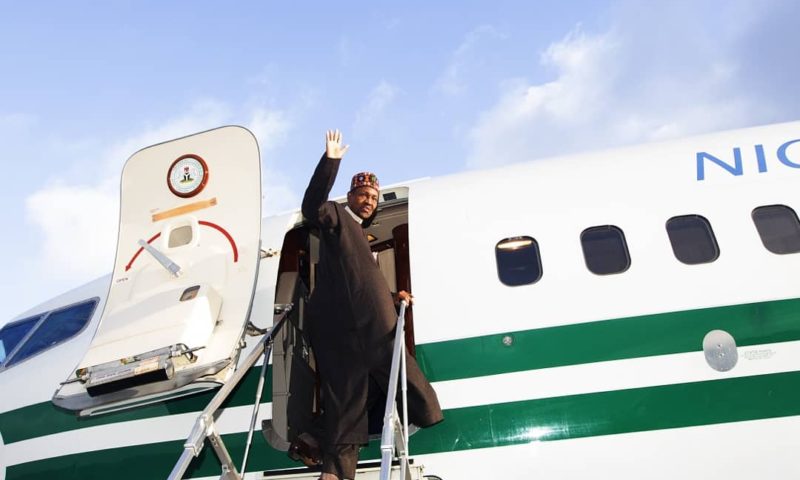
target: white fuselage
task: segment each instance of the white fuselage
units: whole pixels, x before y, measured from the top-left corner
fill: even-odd
[[[409,256],[414,297],[414,334],[421,366],[431,378],[445,413],[445,422],[410,439],[415,461],[443,479],[613,478],[618,479],[661,478],[798,478],[800,470],[796,457],[800,413],[791,406],[800,389],[793,375],[800,371],[800,308],[791,302],[800,298],[800,253],[778,255],[766,250],[750,216],[754,208],[770,205],[800,207],[800,121],[598,153],[520,163],[488,171],[477,171],[408,183]],[[77,337],[0,373],[0,479],[17,477],[36,463],[57,465],[51,458],[72,455],[77,464],[109,449],[123,461],[146,461],[148,445],[175,443],[175,460],[200,408],[173,413],[168,408],[85,426],[58,425],[29,435],[7,431],[13,415],[46,409],[54,391],[80,361],[94,336],[110,278],[104,277],[28,311],[19,318],[92,297],[101,299],[92,321]],[[699,214],[710,222],[720,250],[717,260],[690,266],[676,260],[664,225],[671,217]],[[621,274],[597,275],[586,269],[580,235],[586,228],[608,225],[624,231],[631,266]],[[535,283],[511,287],[499,281],[495,247],[501,240],[521,236],[533,237],[540,248],[542,275]],[[261,259],[251,319],[258,327],[271,324],[280,255]],[[703,338],[712,328],[729,331],[737,342],[738,362],[729,372],[712,369],[704,357]],[[262,250],[280,251],[285,233],[303,220],[297,211],[262,219]],[[251,406],[239,404],[224,411],[218,423],[223,434],[240,435],[248,428]],[[269,401],[259,413],[264,419],[272,415]],[[263,478],[256,462],[251,478]],[[752,398],[749,404],[739,405],[739,398]]]

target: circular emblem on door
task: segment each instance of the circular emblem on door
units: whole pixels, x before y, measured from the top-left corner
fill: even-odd
[[[180,157],[173,162],[168,172],[167,179],[168,186],[172,193],[183,198],[188,198],[196,195],[201,192],[207,183],[209,174],[207,166],[204,160],[199,156],[192,154],[188,154]]]

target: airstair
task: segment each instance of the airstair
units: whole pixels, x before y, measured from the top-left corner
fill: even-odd
[[[223,385],[199,416],[184,446],[184,450],[167,480],[181,480],[192,460],[200,454],[207,439],[221,464],[221,480],[243,480],[268,365],[275,336],[286,322],[294,306],[289,303],[276,312],[281,316],[270,331],[266,331],[256,347],[238,367],[233,377]],[[408,440],[407,389],[405,344],[403,336],[405,325],[405,312],[407,304],[402,301],[398,317],[381,438],[381,464],[361,464],[356,473],[357,480],[423,480],[423,467],[412,463],[409,458]],[[257,387],[254,408],[241,467],[237,468],[218,431],[214,419],[216,413],[232,391],[263,355],[262,368]],[[248,473],[248,478],[262,478],[272,480],[316,480],[321,473],[307,469],[298,469],[262,473],[255,477]],[[403,413],[401,422],[396,400],[399,379]]]

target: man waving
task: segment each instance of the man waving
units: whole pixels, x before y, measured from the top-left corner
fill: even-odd
[[[376,214],[380,187],[376,176],[368,171],[353,175],[345,206],[328,200],[328,195],[335,181],[341,161],[350,146],[342,145],[342,134],[337,130],[326,132],[326,150],[314,172],[302,202],[302,212],[308,221],[319,228],[320,252],[316,284],[310,300],[308,322],[311,343],[316,357],[321,380],[324,434],[321,439],[323,464],[321,480],[354,479],[359,448],[368,442],[368,409],[387,389],[397,315],[392,294],[373,257],[364,229],[370,225]],[[407,354],[409,421],[422,428],[432,425],[444,419],[436,395],[413,358]],[[399,297],[410,302],[411,296],[402,291]]]

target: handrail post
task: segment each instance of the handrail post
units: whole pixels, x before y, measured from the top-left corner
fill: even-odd
[[[238,367],[232,378],[225,383],[198,417],[184,446],[184,450],[169,476],[167,480],[181,480],[193,458],[198,456],[202,450],[206,437],[210,440],[214,449],[218,455],[222,466],[224,479],[237,479],[242,477],[244,473],[240,476],[234,466],[231,472],[233,464],[221,438],[216,431],[213,418],[214,414],[259,358],[266,350],[269,344],[285,322],[292,309],[291,306],[284,311],[281,319],[258,343],[256,347]],[[268,363],[268,357],[263,361]]]
[[[256,391],[254,408],[248,433],[241,468],[242,473],[244,474],[251,446],[253,434],[260,406],[268,363],[272,350],[271,342],[266,348]]]
[[[405,480],[407,475],[409,450],[409,437],[408,414],[407,380],[407,371],[405,342],[403,342],[400,358],[401,358],[401,395],[403,407],[403,427],[402,432],[403,452],[404,460],[401,460],[401,480]]]
[[[396,328],[393,352],[388,385],[383,427],[381,439],[381,463],[380,480],[389,480],[391,473],[391,465],[394,454],[394,436],[398,375],[400,368],[401,359],[400,355],[405,353],[404,342],[404,335],[405,313],[407,303],[404,299],[401,303]],[[407,455],[407,450],[403,455]]]

